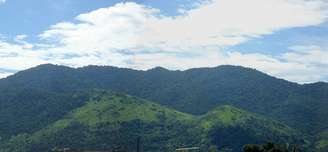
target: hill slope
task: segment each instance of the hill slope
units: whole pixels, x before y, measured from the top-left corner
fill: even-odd
[[[290,92],[299,89],[299,85],[282,80],[274,78],[253,69],[233,66],[221,66],[214,68],[206,68],[192,69],[184,71],[170,71],[163,68],[156,68],[146,71],[141,71],[111,67],[91,66],[75,69],[61,66],[49,65],[43,65],[24,71],[20,72],[15,75],[0,81],[0,88],[15,87],[32,88],[59,92],[63,92],[75,90],[95,88],[102,89],[109,89],[114,91],[121,92],[152,100],[161,104],[166,105],[185,112],[196,114],[203,114],[209,111],[215,105],[221,105],[229,102],[252,111],[264,113],[269,110],[268,106],[277,106],[287,99]]]
[[[135,148],[136,139],[141,136],[145,151],[171,151],[178,147],[193,146],[199,146],[205,149],[214,143],[220,147],[226,147],[231,148],[235,151],[240,151],[241,146],[252,141],[258,143],[268,141],[299,143],[304,142],[300,135],[294,130],[284,125],[269,119],[229,106],[222,106],[207,114],[200,117],[172,110],[151,102],[122,94],[103,92],[98,92],[93,94],[85,105],[72,111],[64,117],[42,129],[33,133],[27,134],[21,134],[13,137],[1,146],[1,152],[40,152],[47,151],[55,147],[69,147],[77,149],[111,149],[120,146],[131,151]]]
[[[0,91],[0,116],[1,114],[0,123],[0,143],[11,136],[21,133],[30,133],[41,129],[50,123],[52,123],[64,116],[68,112],[74,109],[83,105],[88,98],[88,93],[86,92],[75,93],[73,92],[60,93],[50,92],[45,90],[31,89],[8,88]]]
[[[11,136],[23,133],[32,133],[54,122],[72,110],[81,107],[87,102],[89,90],[96,89],[112,90],[147,99],[174,109],[180,111],[196,115],[202,115],[218,106],[225,105],[229,105],[268,117],[272,119],[277,120],[310,136],[312,143],[322,143],[326,140],[324,132],[328,129],[328,83],[319,83],[300,85],[272,77],[257,70],[235,66],[221,66],[213,68],[204,68],[192,69],[184,71],[172,71],[162,68],[156,68],[146,71],[142,71],[112,67],[104,66],[89,66],[77,69],[61,66],[47,64],[23,71],[0,81],[0,115],[3,116],[0,120],[0,137],[5,140],[0,140],[0,143],[7,139]],[[84,92],[78,94],[75,92]]]
[[[325,112],[328,107],[328,83],[321,83],[305,85],[300,85],[272,77],[256,70],[252,69],[235,66],[221,66],[214,68],[204,68],[192,69],[184,71],[172,71],[161,68],[156,68],[146,71],[142,71],[112,67],[104,66],[89,66],[76,69],[48,64],[46,64],[24,71],[18,73],[5,79],[0,80],[0,89],[13,88],[13,90],[17,88],[34,89],[58,92],[70,92],[78,90],[103,89],[126,93],[153,101],[176,109],[185,112],[193,114],[204,114],[214,107],[219,105],[230,104],[234,106],[277,119],[292,126],[306,131],[310,131],[314,130],[318,133],[323,128],[327,128],[328,120],[320,118],[328,118],[328,113]],[[313,113],[313,109],[317,109],[317,113]]]
[[[295,130],[283,124],[256,114],[252,113],[230,106],[220,106],[206,114],[201,117],[199,121],[202,128],[208,131],[208,135],[212,141],[216,145],[226,148],[231,148],[236,151],[240,149],[246,143],[262,143],[270,141],[274,141],[276,143],[296,143],[305,146],[309,146],[308,142],[304,136]]]

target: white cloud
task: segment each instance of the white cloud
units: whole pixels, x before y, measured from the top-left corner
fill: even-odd
[[[299,52],[301,51],[291,51],[275,57],[269,55],[254,53],[244,54],[237,51],[224,53],[220,52],[212,52],[197,56],[193,57],[182,57],[172,56],[161,53],[157,54],[135,55],[131,62],[134,68],[141,69],[145,67],[150,68],[156,65],[170,68],[171,69],[186,69],[198,67],[213,67],[219,65],[239,65],[254,68],[269,74],[277,77],[286,79],[295,82],[304,83],[308,83],[318,81],[327,81],[328,75],[328,64],[326,58],[328,54],[328,50],[314,50],[308,49],[310,50]],[[316,58],[317,55],[320,55],[320,58]]]
[[[265,54],[242,54],[237,51],[225,52],[223,48],[246,42],[247,40],[269,34],[281,29],[319,25],[327,19],[327,3],[322,0],[250,0],[246,1],[240,0],[215,0],[205,3],[199,4],[197,8],[190,10],[184,10],[183,15],[172,17],[162,16],[160,10],[133,3],[121,3],[114,6],[97,10],[77,16],[75,22],[62,22],[54,25],[39,35],[43,43],[39,44],[31,44],[26,41],[27,35],[19,35],[14,39],[15,43],[0,41],[0,62],[1,68],[20,70],[44,63],[51,63],[67,65],[77,67],[91,64],[98,65],[110,65],[142,69],[146,69],[156,66],[162,66],[174,69],[184,69],[196,67],[211,67],[224,64],[240,65],[255,68],[279,77],[298,82],[311,82],[326,79],[328,71],[324,69],[322,65],[327,65],[327,51],[323,48],[316,49],[310,48],[303,49],[295,47],[287,53],[275,57]]]
[[[268,34],[280,29],[316,25],[324,22],[327,17],[327,12],[324,8],[328,4],[320,0],[307,1],[309,0],[250,0],[246,1],[236,0],[213,0],[211,3],[207,2],[194,9],[187,11],[182,15],[173,17],[162,16],[158,10],[134,3],[121,3],[108,8],[104,8],[84,14],[79,15],[76,19],[78,23],[65,22],[56,24],[42,34],[41,37],[45,38],[58,40],[62,44],[72,47],[77,51],[91,51],[95,49],[99,50],[122,49],[136,50],[149,49],[158,49],[166,51],[185,51],[204,46],[229,46],[242,43],[252,38]]]
[[[20,34],[22,35],[16,35],[16,36],[15,40],[20,41],[26,39],[28,36],[24,34]]]
[[[5,78],[11,75],[13,73],[1,73],[0,71],[0,79],[3,78]]]
[[[308,57],[315,56],[317,51],[319,51],[321,55],[328,56],[328,50],[319,50],[315,51],[311,50],[307,50],[307,54],[300,54],[299,51],[292,51],[287,53],[281,54],[283,55],[277,57],[273,57],[268,55],[258,54],[243,54],[236,52],[234,52],[229,55],[228,64],[234,64],[249,67],[255,68],[271,75],[288,80],[295,82],[303,83],[307,83],[319,81],[327,81],[328,75],[328,68],[327,70],[328,65],[326,61],[323,60],[315,62],[318,64],[313,64],[307,60]],[[300,58],[300,60],[295,60],[295,58],[290,56],[292,54]]]
[[[286,53],[283,55],[283,59],[290,61],[292,61],[298,63],[305,63],[311,65],[320,65],[328,67],[328,50],[323,51],[323,48],[322,48],[315,46],[295,46],[290,49],[293,49],[294,51]]]
[[[149,15],[149,17],[158,10],[149,8],[133,3],[121,3],[112,7],[104,8],[85,14],[80,14],[76,19],[81,23],[75,24],[67,22],[57,24],[52,26],[50,30],[44,32],[41,36],[44,39],[48,39],[57,40],[63,45],[70,50],[73,50],[77,53],[92,53],[95,51],[110,51],[134,48],[141,44],[140,39],[144,30],[145,23]]]
[[[46,61],[40,59],[40,57],[44,56],[45,51],[35,51],[30,48],[25,47],[25,44],[17,44],[5,42],[0,40],[0,68],[15,70],[20,70],[32,67],[33,66],[40,64],[47,63]]]
[[[16,35],[16,37],[14,39],[15,42],[22,45],[22,47],[27,49],[31,49],[35,46],[34,45],[29,43],[26,41],[25,40],[28,36],[24,34],[20,35]]]
[[[230,52],[214,51],[208,51],[205,53],[199,53],[178,55],[174,53],[159,52],[155,53],[147,53],[125,54],[109,52],[100,52],[94,54],[84,55],[73,57],[66,57],[68,52],[57,53],[53,54],[50,52],[61,51],[63,48],[58,48],[50,50],[37,50],[27,49],[22,46],[2,42],[0,45],[0,62],[1,68],[17,70],[26,69],[36,65],[47,63],[51,63],[71,66],[72,67],[79,67],[92,64],[93,65],[111,65],[139,69],[148,69],[157,66],[162,66],[171,69],[186,69],[200,67],[211,67],[228,64],[233,65],[238,65],[255,68],[274,76],[296,82],[305,83],[327,80],[328,76],[328,62],[327,64],[328,49],[325,49],[317,47],[292,47],[296,50],[291,50],[279,56],[272,56],[264,54],[254,53],[243,54],[237,51]],[[10,73],[7,72],[0,74],[0,76],[6,76]]]

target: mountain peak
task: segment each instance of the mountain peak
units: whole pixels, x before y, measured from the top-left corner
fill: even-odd
[[[54,64],[49,63],[45,64],[42,64],[32,68],[30,69],[38,69],[43,68],[41,69],[46,68],[57,68],[62,67],[63,69],[63,67],[67,68],[69,67],[65,66]]]
[[[72,70],[73,68],[67,66],[54,64],[47,63],[49,64],[42,64],[32,68],[25,70],[26,71],[41,71],[39,72],[48,71],[59,71],[68,70]],[[25,71],[20,71],[23,72]]]
[[[156,66],[158,67],[155,67],[151,69],[147,70],[148,71],[171,71],[163,67],[159,66]]]

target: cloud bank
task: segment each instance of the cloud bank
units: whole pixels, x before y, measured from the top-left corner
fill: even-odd
[[[195,9],[186,10],[179,16],[163,16],[160,10],[132,2],[126,3],[120,3],[107,8],[103,8],[77,16],[74,21],[57,23],[39,35],[42,42],[31,44],[26,41],[27,35],[18,35],[12,43],[0,39],[0,62],[1,68],[20,70],[44,63],[50,63],[61,64],[76,67],[92,64],[99,65],[110,65],[140,69],[146,69],[156,66],[161,66],[173,69],[184,69],[196,67],[211,67],[224,64],[240,65],[255,68],[276,76],[300,83],[324,80],[328,80],[328,71],[324,69],[328,64],[325,59],[328,55],[328,49],[315,46],[295,46],[290,48],[287,53],[276,56],[252,53],[244,54],[237,51],[225,51],[228,47],[247,42],[252,39],[271,34],[279,30],[298,27],[316,26],[325,22],[328,16],[327,2],[320,0],[250,0],[246,1],[238,0],[215,0],[202,3]]]
[[[61,44],[79,46],[84,45],[79,50],[89,50],[101,46],[99,49],[127,49],[131,50],[156,49],[166,51],[190,51],[190,49],[212,46],[229,46],[239,44],[253,38],[262,36],[267,34],[271,34],[275,31],[282,29],[317,25],[324,22],[327,17],[327,11],[321,7],[327,5],[323,1],[317,0],[313,1],[301,0],[250,0],[246,1],[236,0],[215,0],[200,5],[198,8],[187,11],[183,15],[173,17],[161,16],[160,10],[150,8],[134,3],[121,3],[111,7],[97,10],[84,14],[79,15],[76,19],[77,23],[65,22],[54,25],[47,31],[40,35],[42,38],[59,40]],[[94,45],[101,43],[100,45]]]

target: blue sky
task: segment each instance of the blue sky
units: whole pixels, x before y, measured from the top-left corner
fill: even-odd
[[[91,3],[90,0],[31,0],[27,1],[19,0],[7,0],[3,6],[0,6],[0,18],[6,24],[0,24],[0,33],[9,36],[13,36],[18,35],[23,33],[29,35],[36,35],[47,29],[51,25],[55,24],[62,21],[70,21],[74,19],[77,15],[104,7],[109,7],[117,3],[122,2],[126,2],[121,0],[93,0]],[[168,2],[165,0],[136,0],[130,2],[136,2],[142,4],[147,5],[158,8],[162,10],[164,14],[169,15],[178,15],[177,8],[181,6],[190,7],[189,3],[194,3],[190,0],[186,0],[172,1]]]
[[[328,2],[324,0],[248,0],[179,0],[175,1],[159,0],[138,0],[132,1],[110,0],[59,0],[0,0],[0,77],[5,77],[14,73],[40,64],[49,63],[78,67],[85,66],[90,64],[101,65],[108,65],[138,69],[147,69],[157,66],[161,66],[171,69],[185,69],[199,67],[212,67],[224,64],[240,65],[257,69],[277,77],[283,78],[294,82],[305,83],[328,80]]]

